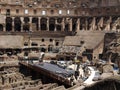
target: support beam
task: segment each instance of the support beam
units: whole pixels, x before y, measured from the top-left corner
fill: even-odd
[[[41,31],[41,17],[38,17],[38,30]]]
[[[16,31],[14,29],[15,26],[14,23],[14,18],[16,17],[12,17],[12,32]]]
[[[68,22],[69,22],[69,26],[71,32],[72,30],[72,18],[70,18]]]
[[[6,26],[7,25],[3,24],[3,32],[6,32]]]
[[[47,31],[49,31],[49,17],[47,17]]]
[[[57,26],[57,18],[55,18],[55,27],[54,31],[57,31],[56,24]]]
[[[63,18],[62,21],[62,31],[64,31],[65,27],[65,18]]]
[[[76,28],[77,26],[76,30],[77,29],[76,31],[79,31],[80,29],[80,18],[77,19],[77,23]]]
[[[24,22],[24,17],[19,18],[21,19],[21,32],[23,32],[23,28]]]
[[[30,27],[30,31],[34,31],[33,28],[32,21],[32,17],[29,17],[30,21],[29,22]]]

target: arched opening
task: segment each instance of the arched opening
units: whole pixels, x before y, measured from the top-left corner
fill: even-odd
[[[0,31],[3,31],[3,26],[4,25],[0,24]]]
[[[50,31],[54,31],[55,27],[55,19],[54,18],[50,18],[49,21],[49,29]]]
[[[52,13],[50,14],[54,14],[54,10],[49,11]]]
[[[76,31],[76,28],[77,24],[76,26],[77,20],[77,18],[73,18],[72,21],[72,31]]]
[[[11,49],[6,49],[6,52],[8,56],[14,55],[13,54],[13,50]]]
[[[47,30],[47,25],[44,23],[42,23],[41,26],[41,30]]]
[[[47,19],[45,18],[41,18],[40,23],[41,21],[41,27],[40,25],[41,29],[42,30],[47,30]]]
[[[6,23],[6,31],[12,31],[12,24],[10,23]]]
[[[75,22],[72,26],[72,31],[76,31],[76,24]]]
[[[96,17],[95,26],[96,24],[97,28],[96,30],[99,30],[100,27],[102,30],[102,28],[99,24],[99,23],[102,18],[103,17]]]
[[[62,28],[61,24],[63,19],[61,18],[57,18],[57,22],[58,24],[56,26],[57,31],[61,31],[62,29]]]
[[[14,22],[14,30],[17,31],[21,31],[21,22],[20,17],[15,17]]]
[[[42,47],[41,48],[41,52],[46,52],[46,48]]]
[[[30,22],[29,17],[24,17],[24,20],[23,29],[26,33],[26,31],[30,31],[30,27],[29,20]]]
[[[56,27],[57,31],[61,31],[62,28],[61,25],[57,25]]]
[[[33,28],[31,29],[39,30],[39,28],[38,24],[39,26],[38,19],[37,17],[33,17],[32,19],[32,23],[35,25],[31,27]]]
[[[87,28],[89,31],[93,20],[93,18],[92,17],[89,17],[87,21],[88,21],[88,25]]]
[[[55,27],[55,25],[54,24],[50,24],[49,27],[49,31],[54,31]]]
[[[52,52],[53,50],[53,45],[48,45],[48,52]]]
[[[41,44],[40,47],[40,51],[42,52],[46,52],[47,49],[45,48],[47,48],[45,44]]]
[[[117,16],[113,16],[112,19],[112,23],[111,21],[112,25],[118,18]]]
[[[22,52],[22,50],[20,49],[14,49],[13,54],[16,55]]]
[[[54,44],[57,46],[59,46],[59,42],[58,41]]]
[[[113,16],[110,24],[110,28],[112,28],[114,23],[115,23],[118,18],[118,16]]]
[[[24,17],[24,21],[25,23],[29,23],[30,20],[29,17]]]
[[[25,32],[29,31],[30,27],[29,23],[24,23],[23,28],[23,29]]]
[[[5,51],[4,49],[0,49],[0,55],[2,55],[6,52]]]
[[[109,19],[109,17],[107,16],[105,16],[103,22],[103,28],[104,30]]]
[[[38,43],[34,42],[33,43],[32,41],[31,46],[38,46]]]
[[[82,17],[80,20],[80,30],[85,30],[85,17]]]
[[[69,26],[71,26],[67,23],[66,25],[65,23],[65,31],[69,31]]]
[[[6,20],[6,31],[12,31],[12,18],[11,17],[7,17]]]
[[[57,23],[62,23],[62,18],[58,18],[57,21]]]
[[[96,20],[96,25],[97,25],[102,17],[97,17]]]

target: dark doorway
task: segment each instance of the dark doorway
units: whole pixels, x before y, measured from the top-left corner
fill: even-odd
[[[61,31],[62,28],[61,25],[57,25],[56,27],[57,31]]]
[[[12,31],[12,18],[11,17],[7,17],[6,20],[6,31]]]
[[[53,49],[53,45],[48,45],[48,52],[51,52]]]
[[[42,23],[41,26],[41,30],[47,30],[47,25],[44,23]]]
[[[76,26],[77,20],[77,18],[73,18],[72,21],[72,31],[76,31],[76,28],[77,24]]]
[[[41,49],[41,52],[46,52],[46,50],[43,46]]]
[[[11,56],[13,54],[13,50],[11,49],[6,49],[6,52],[8,56]]]
[[[30,20],[29,17],[24,17],[24,21],[25,23],[29,23]]]
[[[10,23],[6,23],[6,31],[12,31],[12,24]]]
[[[54,18],[50,18],[49,21],[49,31],[54,31],[55,29],[55,19]]]
[[[65,31],[69,31],[69,24],[65,24]]]
[[[47,30],[47,19],[45,18],[41,18],[40,22],[41,24],[40,28],[41,26],[41,30]]]
[[[57,23],[62,23],[62,20],[64,19],[60,18],[57,18]]]
[[[26,32],[29,31],[30,26],[29,23],[25,23],[23,26],[23,30]]]
[[[49,27],[49,31],[54,31],[55,27],[55,25],[54,24],[50,24]]]
[[[72,31],[76,31],[76,25],[77,27],[76,22],[74,25],[73,23],[72,30]]]
[[[15,17],[14,22],[14,30],[17,31],[21,31],[21,22],[20,17]]]
[[[86,18],[84,17],[83,16],[80,20],[80,30],[86,29],[85,28],[85,22]]]
[[[32,23],[36,25],[35,26],[36,28],[34,29],[39,30],[39,28],[38,24],[39,26],[38,19],[37,17],[33,17],[32,19]]]
[[[29,22],[30,21],[29,17],[24,17],[24,22],[23,29],[26,33],[26,31],[30,31],[30,27]]]
[[[93,20],[93,19],[94,18],[90,17],[87,19],[88,23],[87,29],[90,30],[91,24]]]
[[[3,26],[4,25],[0,24],[0,31],[3,31]]]

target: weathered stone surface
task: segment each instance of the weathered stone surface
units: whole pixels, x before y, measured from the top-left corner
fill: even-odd
[[[108,65],[103,66],[103,73],[113,73],[113,66],[112,66],[108,64]]]

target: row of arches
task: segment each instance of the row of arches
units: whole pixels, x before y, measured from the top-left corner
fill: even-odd
[[[63,18],[61,18],[57,17],[59,18],[50,17],[49,19],[45,17],[43,17],[40,19],[37,17],[31,17],[33,18],[27,17],[22,18],[20,17],[15,17],[13,20],[12,17],[6,17],[5,24],[5,30],[8,31],[28,31],[33,30],[31,31],[37,30],[41,30],[45,31],[43,30],[53,31],[57,30],[58,31],[76,31],[79,26],[80,31],[81,30],[90,30],[92,24],[94,20],[94,17],[86,17],[76,18],[78,17],[74,18],[76,17],[70,18],[72,17],[66,18],[67,17]],[[101,18],[105,18],[103,20],[103,24],[101,28],[104,28],[106,24],[108,21],[109,19],[110,21],[110,17],[106,17],[108,16],[104,17],[95,17],[95,25],[98,26],[99,21],[100,23]],[[111,26],[112,26],[119,17],[115,16],[111,17],[110,27]],[[0,31],[3,31],[3,26],[4,25],[0,24]]]
[[[38,30],[48,30],[49,27],[49,31],[54,31],[55,29],[55,28],[60,31],[61,31],[62,27],[63,26],[59,24],[62,22],[62,18],[59,18],[57,19],[58,25],[56,25],[55,18],[50,18],[48,22],[48,19],[46,18],[41,18],[40,20],[40,24],[39,22],[39,18],[37,17],[33,17],[31,22],[30,23],[30,18],[28,17],[24,17],[23,22],[21,21],[20,17],[15,17],[13,21],[11,17],[7,17],[6,20],[6,31],[12,31],[13,28],[15,32],[16,31],[21,31],[23,28],[23,31],[30,31],[31,23],[35,25],[34,26],[35,28],[33,29]],[[3,29],[4,28],[0,28],[1,32]],[[49,21],[49,25],[47,25],[47,24]]]

